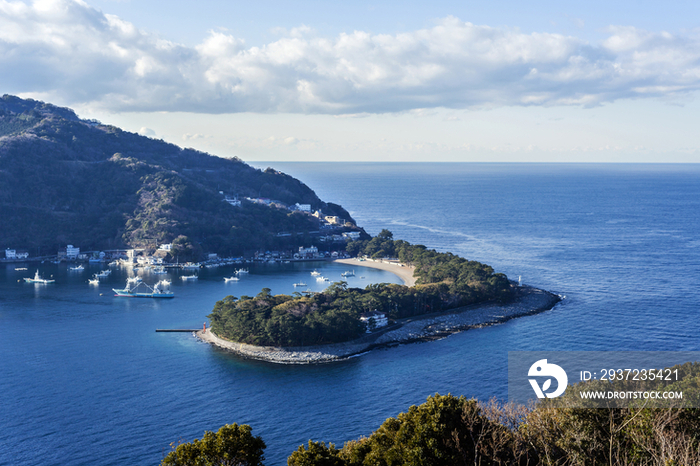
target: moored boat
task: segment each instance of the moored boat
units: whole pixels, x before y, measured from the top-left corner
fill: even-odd
[[[120,297],[156,298],[173,298],[175,293],[165,290],[166,285],[161,281],[151,288],[150,286],[143,282],[133,285],[131,283],[127,282],[126,288],[122,289],[113,289],[115,296]],[[139,291],[139,287],[145,290],[146,291]]]
[[[53,279],[45,279],[43,278],[39,275],[38,268],[35,275],[33,278],[24,278],[24,281],[28,283],[39,283],[44,284],[53,283],[56,281]]]

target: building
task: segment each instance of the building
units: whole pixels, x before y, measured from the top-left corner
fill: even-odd
[[[62,248],[58,251],[57,255],[59,260],[63,259],[72,260],[76,260],[80,254],[80,248],[74,246],[69,244],[66,248]]]
[[[241,201],[236,197],[225,196],[224,199],[224,201],[235,207],[240,207],[241,205]]]
[[[6,249],[5,253],[6,257],[6,259],[16,259],[16,250],[12,249]]]
[[[361,314],[360,320],[365,324],[367,333],[370,333],[374,330],[388,325],[388,319],[385,313],[380,312],[376,311]]]
[[[360,238],[360,232],[356,231],[352,231],[350,232],[346,232],[342,233],[343,238],[347,240],[359,240]]]
[[[314,246],[312,246],[307,248],[301,247],[299,247],[298,255],[301,258],[315,257],[318,253],[318,248]]]
[[[309,212],[310,214],[311,210],[311,205],[309,204],[301,204],[297,203],[291,208],[296,211]]]
[[[168,252],[172,250],[172,243],[169,243],[165,244],[161,244],[158,248],[159,250],[168,251]]]

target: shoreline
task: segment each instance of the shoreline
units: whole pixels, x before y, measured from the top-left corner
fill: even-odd
[[[401,279],[402,279],[405,285],[410,287],[415,285],[416,280],[413,276],[415,268],[414,266],[407,266],[395,261],[388,261],[368,259],[361,261],[354,258],[347,259],[335,259],[333,262],[342,264],[372,268],[388,271],[396,275]]]
[[[504,323],[514,318],[537,314],[551,309],[563,299],[559,296],[543,290],[527,286],[518,289],[518,296],[511,302],[505,304],[491,303],[482,303],[433,314],[404,319],[389,327],[348,342],[304,347],[286,347],[258,346],[228,341],[217,336],[209,330],[195,332],[195,336],[203,341],[246,358],[281,364],[302,364],[325,363],[346,360],[351,357],[378,348],[407,343],[428,341],[443,338],[450,335],[471,329]]]

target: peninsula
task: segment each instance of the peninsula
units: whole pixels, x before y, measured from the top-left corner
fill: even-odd
[[[345,282],[334,283],[322,292],[307,296],[272,295],[267,287],[254,297],[227,297],[217,303],[210,315],[211,329],[198,333],[201,339],[249,357],[283,363],[325,362],[348,357],[381,345],[434,338],[470,328],[502,322],[515,317],[551,309],[560,299],[556,295],[532,288],[518,286],[487,265],[398,240],[394,240],[391,232],[384,230],[375,238],[350,242],[346,248],[365,257],[374,251],[372,260],[345,262],[355,265],[383,268],[399,275],[412,286],[381,283],[370,285],[364,289],[348,288]],[[395,257],[395,260],[377,261],[379,257]]]

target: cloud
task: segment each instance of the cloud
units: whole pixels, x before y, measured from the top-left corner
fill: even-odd
[[[145,127],[141,127],[138,132],[139,135],[151,137],[155,137],[156,135],[155,131],[149,128]]]
[[[694,32],[682,35],[644,31],[631,27],[610,27],[607,39],[596,46],[570,36],[546,33],[525,34],[515,30],[476,25],[448,16],[432,27],[394,35],[356,31],[331,38],[317,37],[309,27],[281,30],[282,37],[261,47],[247,47],[242,39],[214,30],[197,47],[186,47],[145,32],[125,20],[101,12],[78,0],[38,0],[31,4],[0,0],[0,78],[5,92],[41,96],[65,105],[86,105],[111,111],[184,111],[210,113],[249,112],[279,112],[354,115],[420,110],[440,107],[460,109],[505,106],[597,105],[625,98],[677,98],[700,88],[700,40]]]

